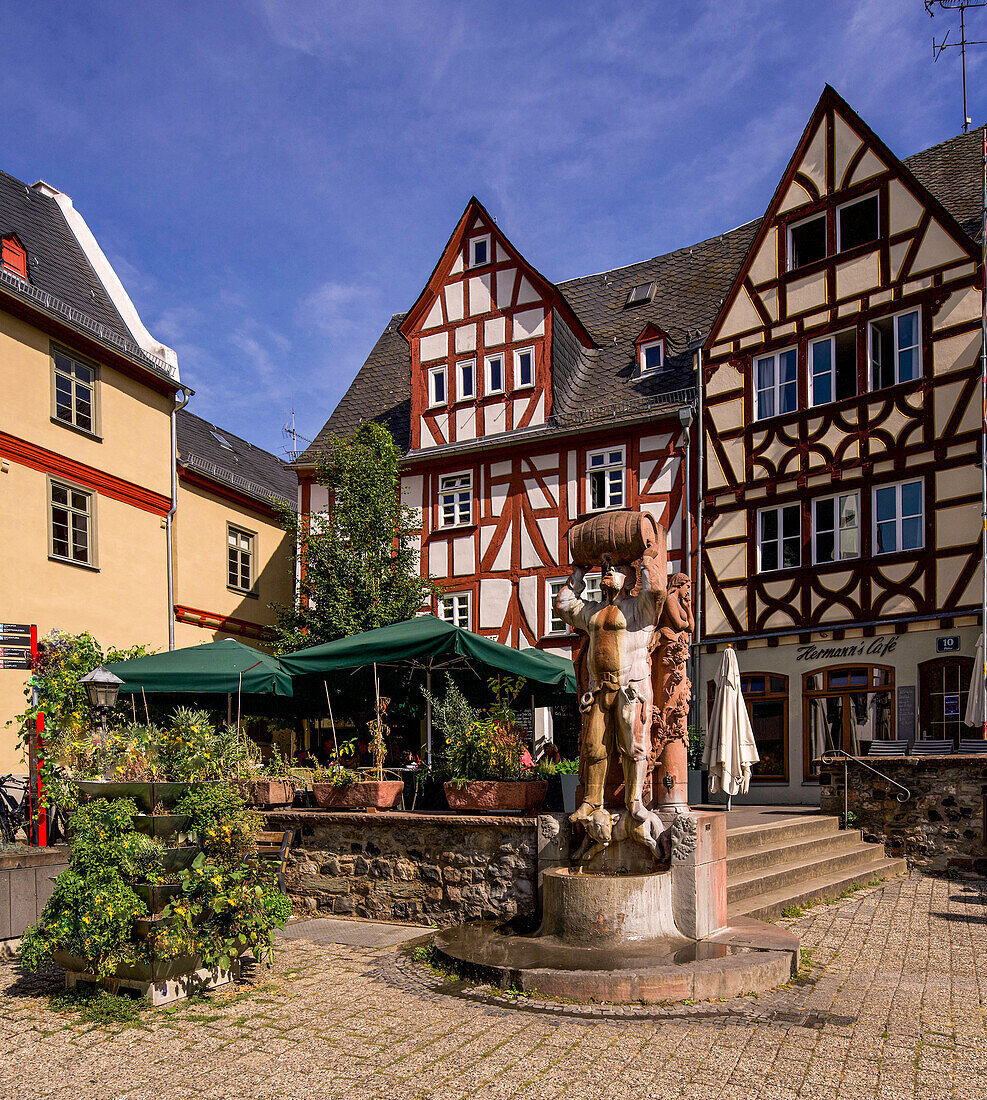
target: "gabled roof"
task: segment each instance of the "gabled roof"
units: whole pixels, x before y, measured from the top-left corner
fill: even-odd
[[[693,351],[704,342],[761,226],[761,217],[729,231],[688,247],[620,268],[556,284],[596,345],[589,349],[566,337],[566,328],[555,318],[553,356],[553,417],[547,425],[524,433],[525,439],[571,430],[573,426],[626,420],[659,413],[692,396],[694,384]],[[297,460],[298,467],[311,467],[330,436],[349,434],[370,418],[386,424],[403,450],[410,445],[410,350],[399,329],[406,314],[395,314],[313,444]],[[903,163],[972,240],[980,239],[981,154],[983,127],[907,157]],[[635,340],[648,321],[667,334],[666,369],[651,376],[636,376]],[[652,302],[627,308],[627,297],[632,287],[653,281],[658,285]],[[473,446],[485,441],[430,449],[429,454]]]
[[[297,478],[278,457],[209,422],[182,408],[176,415],[176,428],[179,464],[211,480],[265,503],[281,501],[295,508],[297,500]]]
[[[58,193],[44,185],[31,186],[0,170],[0,237],[14,233],[28,252],[27,284],[15,276],[0,270],[0,302],[5,294],[55,317],[63,323],[120,351],[146,368],[177,382],[177,369],[142,350],[114,303],[108,289],[94,268],[54,195]]]

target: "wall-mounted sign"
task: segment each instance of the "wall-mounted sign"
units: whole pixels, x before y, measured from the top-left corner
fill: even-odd
[[[960,640],[959,636],[944,636],[936,638],[936,646],[937,652],[942,653],[959,652],[960,648]]]
[[[944,718],[958,718],[960,714],[960,694],[950,693],[943,696]]]
[[[915,734],[915,700],[916,688],[911,685],[897,686],[897,728],[895,736],[899,739],[907,740],[913,738]]]
[[[894,652],[898,640],[896,636],[885,636],[868,640],[864,639],[859,642],[851,642],[834,646],[817,646],[813,644],[798,646],[796,661],[839,660],[866,657],[866,656],[885,657]]]
[[[30,652],[23,658],[19,659],[4,657],[0,658],[0,668],[7,670],[31,670],[31,661]]]

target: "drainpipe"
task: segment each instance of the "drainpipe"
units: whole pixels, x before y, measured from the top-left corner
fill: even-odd
[[[178,480],[177,469],[177,427],[176,414],[187,405],[192,392],[182,387],[175,395],[175,405],[171,412],[170,434],[171,456],[171,498],[166,520],[167,561],[168,634],[170,651],[175,649],[173,523],[177,508],[177,484]]]

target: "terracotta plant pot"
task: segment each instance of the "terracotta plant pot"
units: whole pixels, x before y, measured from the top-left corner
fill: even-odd
[[[348,785],[324,783],[314,783],[312,789],[315,800],[318,806],[325,809],[373,809],[382,810],[395,808],[401,798],[404,787],[403,781],[358,781]]]
[[[245,781],[242,786],[245,798],[250,805],[261,807],[280,806],[290,806],[293,801],[295,792],[295,783],[291,779],[260,776]]]
[[[448,781],[444,786],[447,803],[451,809],[461,812],[501,812],[535,814],[542,808],[548,791],[548,783],[542,780],[516,781],[476,780],[459,787]]]

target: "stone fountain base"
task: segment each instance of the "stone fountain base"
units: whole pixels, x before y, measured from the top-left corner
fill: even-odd
[[[544,872],[542,883],[542,920],[537,932],[527,934],[515,927],[494,922],[463,925],[441,931],[434,941],[439,953],[502,985],[572,1000],[622,1003],[719,999],[768,990],[786,982],[798,971],[799,938],[764,922],[745,919],[728,924],[726,916],[725,831],[721,814],[678,814],[673,819],[671,867],[640,874],[557,866]]]

